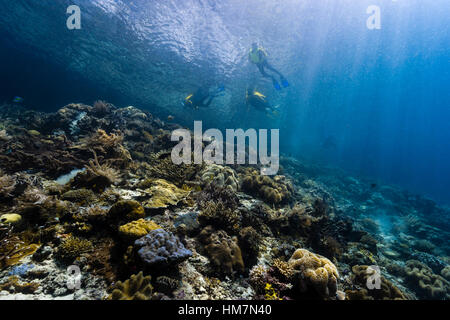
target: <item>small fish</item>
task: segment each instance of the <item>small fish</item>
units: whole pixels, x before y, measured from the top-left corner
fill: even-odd
[[[170,121],[174,119],[175,117],[171,115],[170,114],[167,118],[168,121]]]
[[[12,101],[14,102],[12,103],[21,103],[25,100],[21,97],[17,96],[15,96]]]
[[[375,183],[373,183],[370,185],[372,189],[376,188],[377,186],[377,184]]]

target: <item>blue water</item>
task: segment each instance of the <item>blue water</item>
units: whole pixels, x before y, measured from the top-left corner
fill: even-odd
[[[174,115],[177,122],[191,127],[194,120],[203,120],[204,127],[233,128],[280,128],[281,151],[317,163],[344,168],[354,174],[371,177],[375,180],[399,185],[410,191],[428,196],[441,203],[450,204],[450,6],[448,0],[369,0],[267,0],[225,1],[201,0],[131,1],[109,0],[13,0],[0,0],[0,72],[2,79],[0,102],[7,102],[15,96],[23,97],[25,106],[46,111],[55,110],[68,103],[76,101],[90,104],[97,99],[104,99],[120,106],[132,105],[149,110],[158,116]],[[291,86],[278,93],[247,60],[248,48],[255,39],[267,49],[271,63],[288,78]],[[206,81],[226,84],[226,93],[215,100],[208,112],[194,112],[185,110],[178,102]],[[247,113],[244,98],[246,86],[256,84],[274,105],[281,104],[281,116],[274,120],[253,112]],[[72,4],[80,5],[82,15],[82,30],[66,29],[66,8]],[[366,26],[368,5],[378,5],[381,10],[381,30],[369,30]]]

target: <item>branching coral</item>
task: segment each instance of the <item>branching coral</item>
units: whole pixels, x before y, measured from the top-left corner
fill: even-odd
[[[104,130],[98,129],[95,134],[81,140],[79,145],[73,148],[79,151],[86,150],[90,150],[99,155],[110,165],[114,165],[120,167],[124,167],[128,165],[131,161],[131,156],[127,149],[122,145],[124,139],[123,134],[119,131],[115,131],[108,135]]]
[[[113,168],[107,163],[100,164],[97,156],[96,152],[92,150],[94,157],[94,159],[89,160],[89,164],[85,166],[86,171],[77,174],[77,175],[71,182],[71,187],[83,187],[91,189],[98,192],[103,192],[105,188],[120,181],[120,175],[119,171]]]
[[[198,217],[200,223],[204,225],[213,225],[218,228],[227,229],[232,231],[236,231],[239,227],[240,218],[239,211],[235,209],[234,210],[227,207],[221,202],[208,201],[208,202],[202,204],[202,209]]]
[[[111,104],[101,100],[98,100],[94,102],[92,109],[92,113],[96,115],[97,116],[103,116],[111,112],[112,106]]]
[[[224,229],[236,233],[240,226],[241,215],[238,209],[239,201],[235,193],[232,189],[223,187],[214,187],[210,185],[197,195],[197,201],[200,209],[199,220],[203,225],[212,225],[219,229]]]
[[[249,277],[249,281],[252,285],[256,292],[260,294],[264,292],[264,289],[267,282],[267,268],[262,265],[254,265],[251,270],[250,268]]]
[[[153,288],[150,283],[151,281],[151,276],[144,276],[142,271],[137,274],[138,275],[133,275],[127,280],[123,282],[119,281],[116,283],[110,296],[109,297],[110,300],[150,300],[152,296],[153,292]]]
[[[110,283],[116,280],[117,266],[112,262],[113,249],[115,242],[111,239],[108,238],[103,240],[95,245],[95,250],[93,250],[87,255],[87,259],[89,271],[96,275],[103,277],[108,283]]]
[[[41,205],[49,201],[50,201],[50,199],[41,189],[34,187],[28,187],[25,191],[23,195],[23,201],[34,204],[35,205]]]
[[[71,236],[63,241],[59,246],[57,250],[56,255],[59,259],[65,262],[71,263],[82,254],[88,252],[93,249],[92,242],[88,240]]]
[[[204,165],[190,164],[182,164],[178,165],[174,164],[169,155],[163,158],[158,158],[158,154],[154,154],[153,160],[150,160],[151,166],[148,167],[147,171],[147,175],[152,177],[164,179],[169,181],[175,184],[180,187],[184,184],[193,180],[197,173]]]
[[[287,263],[279,259],[275,259],[271,267],[267,268],[262,265],[255,265],[250,271],[249,276],[249,280],[252,286],[255,290],[257,294],[256,299],[274,300],[272,299],[280,300],[286,298],[285,294],[290,294],[293,287],[290,282],[293,281],[295,270]]]

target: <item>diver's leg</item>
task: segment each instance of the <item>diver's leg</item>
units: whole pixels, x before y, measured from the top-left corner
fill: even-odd
[[[264,67],[268,64],[264,63],[265,64],[261,63],[262,64],[258,64],[258,68],[260,72],[263,76],[264,77],[272,79],[273,82],[276,82],[276,80],[274,76],[268,74],[264,69]]]
[[[271,65],[266,61],[265,61],[264,65],[267,69],[272,71],[279,75],[280,77],[280,78],[284,79],[284,76],[277,70]]]

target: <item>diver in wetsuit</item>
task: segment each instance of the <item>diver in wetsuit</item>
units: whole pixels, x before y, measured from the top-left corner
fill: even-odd
[[[279,75],[281,84],[285,88],[289,86],[288,82],[283,75],[270,64],[267,59],[267,54],[264,48],[260,46],[254,41],[250,50],[249,55],[249,61],[257,66],[260,72],[264,77],[272,79],[273,84],[276,90],[281,90],[281,86],[273,75],[268,74],[265,70],[266,69],[270,70]]]
[[[198,109],[202,107],[208,107],[211,103],[213,99],[214,98],[218,96],[218,94],[225,90],[223,85],[219,85],[219,86],[211,95],[209,88],[209,86],[205,85],[203,85],[196,90],[195,93],[188,95],[184,100],[184,105],[188,107],[191,107],[195,109]]]
[[[247,89],[246,94],[246,103],[248,107],[250,105],[261,111],[263,111],[269,116],[275,116],[279,115],[277,110],[279,106],[274,106],[270,105],[266,99],[266,96],[259,92],[254,89]]]

